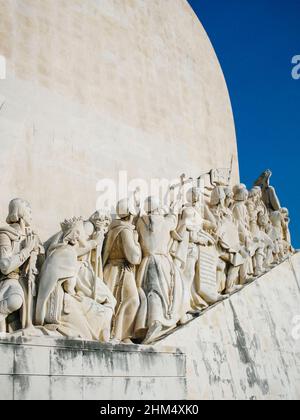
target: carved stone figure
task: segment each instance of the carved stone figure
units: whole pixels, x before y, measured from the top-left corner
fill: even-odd
[[[281,206],[275,190],[271,185],[270,187],[270,179],[273,173],[269,170],[265,170],[261,175],[254,184],[254,186],[260,187],[262,191],[262,197],[263,201],[267,208],[269,212],[278,211],[280,210]]]
[[[262,215],[268,215],[267,209],[265,205],[262,200],[262,192],[260,187],[255,187],[250,190],[248,200],[246,204],[248,209],[249,217],[249,226],[253,241],[257,244],[255,253],[253,257],[254,275],[258,276],[264,273],[266,269],[265,263],[267,255],[269,255],[269,250],[272,246],[272,242],[270,238],[261,228],[259,225],[258,215],[262,221]]]
[[[249,221],[250,231],[254,234],[256,233],[257,227],[257,217],[259,213],[267,214],[267,209],[262,199],[262,191],[260,187],[253,187],[249,192],[248,196],[248,200],[246,204],[246,205],[248,209],[249,217]]]
[[[188,183],[194,182],[181,175],[180,192],[175,201],[175,186],[169,188],[174,197],[170,208],[162,207],[156,198],[148,197],[145,202],[144,213],[140,206],[139,189],[134,192],[135,208],[129,199],[121,200],[117,205],[118,220],[112,221],[111,215],[104,211],[96,211],[86,222],[81,218],[67,219],[61,225],[61,231],[52,236],[43,246],[31,226],[32,220],[30,204],[20,198],[10,201],[6,226],[0,228],[0,333],[10,333],[26,335],[54,335],[116,343],[140,342],[150,344],[178,325],[185,323],[211,304],[223,299],[295,252],[292,246],[289,225],[290,221],[288,209],[281,207],[274,189],[268,185],[272,172],[265,170],[249,193],[244,184],[238,184],[233,189],[228,186],[230,171],[217,170],[210,173],[216,185],[209,184],[201,196],[200,189],[192,188],[187,192],[187,201],[183,206],[182,189]]]
[[[149,343],[155,339],[160,334],[170,328],[175,327],[184,314],[184,307],[183,303],[184,293],[184,286],[182,277],[179,268],[174,262],[170,254],[170,248],[172,241],[171,233],[177,228],[178,216],[171,212],[167,214],[161,211],[161,206],[157,199],[153,197],[149,197],[145,202],[145,208],[146,214],[138,219],[137,228],[139,234],[143,258],[137,276],[137,283],[141,300],[141,304],[138,314],[135,328],[136,336],[144,339],[144,343]]]
[[[279,211],[281,211],[282,217],[282,223],[283,241],[284,251],[286,255],[290,254],[295,252],[292,246],[292,244],[291,235],[289,227],[290,222],[289,211],[287,208],[283,208]]]
[[[253,238],[250,228],[250,219],[248,210],[247,205],[249,193],[245,185],[244,184],[240,184],[235,186],[233,190],[234,194],[234,204],[232,210],[233,214],[233,218],[238,227],[240,243],[244,250],[244,252],[248,254],[247,264],[243,265],[240,271],[240,284],[243,285],[246,283],[248,278],[254,275],[253,259],[259,247],[259,244],[257,238]]]
[[[109,341],[111,321],[115,305],[115,301],[109,290],[95,272],[90,262],[91,251],[103,243],[103,231],[98,232],[94,239],[86,232],[87,227],[81,218],[73,218],[62,223],[62,236],[60,241],[48,249],[48,255],[41,272],[40,282],[36,312],[36,321],[38,325],[43,326],[46,333],[55,332],[65,336],[104,341]]]
[[[204,204],[200,206],[200,190],[193,188],[187,192],[187,203],[183,209],[177,230],[180,236],[185,238],[178,246],[177,252],[175,256],[178,259],[180,257],[183,264],[183,271],[186,290],[187,288],[186,299],[186,312],[196,313],[223,298],[218,292],[217,277],[217,271],[218,257],[215,245],[215,241],[212,235],[216,228],[215,224],[204,218],[205,214]],[[182,249],[186,250],[185,255]],[[184,245],[187,240],[187,246]]]
[[[9,205],[9,213],[7,219],[8,226],[0,227],[0,328],[0,332],[11,332],[15,330],[29,328],[32,326],[33,307],[34,304],[33,299],[36,292],[35,277],[37,273],[37,256],[42,253],[42,248],[38,236],[33,232],[31,227],[32,219],[32,212],[29,203],[24,200],[18,198],[11,201]],[[20,314],[15,317],[10,317],[11,313],[15,315],[20,309]]]
[[[225,201],[228,196],[222,187],[216,187],[212,192],[210,206],[211,211],[215,219],[215,222],[217,227],[215,236],[216,238],[216,247],[219,259],[217,267],[218,285],[219,292],[231,293],[240,288],[239,284],[240,272],[243,270],[247,260],[248,255],[240,244],[238,226],[233,220],[233,216],[231,208],[231,193],[230,196],[230,200]]]
[[[272,240],[269,235],[271,222],[270,221],[268,213],[264,213],[260,212],[258,215],[258,225],[260,232],[260,237],[264,244],[264,249],[263,264],[259,263],[263,266],[264,270],[265,271],[269,270],[271,265],[273,262],[273,255],[274,245]]]
[[[233,191],[231,187],[225,187],[224,190],[225,196],[225,200],[224,204],[227,209],[231,210],[234,202],[233,197]]]
[[[270,230],[269,235],[273,242],[274,246],[273,253],[274,257],[274,261],[275,263],[279,263],[283,261],[285,257],[284,252],[283,234],[282,225],[282,213],[279,211],[275,211],[270,214],[270,219],[272,226]]]
[[[117,213],[120,218],[112,223],[109,230],[104,249],[104,279],[114,296],[117,302],[112,324],[111,338],[116,342],[132,343],[132,339],[134,335],[134,328],[137,312],[139,308],[140,301],[136,283],[136,266],[141,263],[141,248],[138,241],[138,234],[133,223],[133,219],[136,214],[128,199],[124,199],[119,202],[117,206]]]

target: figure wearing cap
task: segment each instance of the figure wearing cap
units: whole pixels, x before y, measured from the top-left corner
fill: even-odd
[[[140,264],[141,260],[141,248],[138,241],[138,234],[132,221],[136,215],[135,209],[127,198],[120,201],[117,205],[117,214],[119,219],[112,222],[105,242],[103,259],[104,271],[104,280],[114,296],[117,302],[112,323],[111,339],[115,342],[122,342],[126,344],[130,344],[134,335],[134,326],[138,309],[139,309],[140,301],[136,283],[136,266]]]

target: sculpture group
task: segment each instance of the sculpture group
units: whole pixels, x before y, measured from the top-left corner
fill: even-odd
[[[154,197],[148,197],[141,207],[135,200],[123,199],[118,203],[116,209],[117,217],[112,220],[111,215],[104,211],[97,211],[87,220],[75,217],[62,222],[60,231],[43,244],[31,227],[32,221],[30,204],[20,198],[11,201],[6,225],[0,229],[0,332],[10,334],[46,335],[125,344],[136,343],[150,344],[177,326],[184,324],[198,315],[209,306],[224,299],[287,258],[293,251],[289,229],[289,214],[287,209],[282,208],[274,190],[269,184],[271,172],[265,171],[249,192],[243,183],[233,187],[215,182],[208,195],[193,185],[184,197],[180,195],[167,209]]]

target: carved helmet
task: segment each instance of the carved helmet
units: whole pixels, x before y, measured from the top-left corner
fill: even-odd
[[[129,198],[125,198],[121,200],[117,203],[117,205],[116,209],[118,216],[122,219],[123,219],[131,215],[136,216],[137,214],[137,213],[134,207]]]

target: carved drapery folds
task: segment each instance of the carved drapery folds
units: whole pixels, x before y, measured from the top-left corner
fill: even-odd
[[[291,242],[289,213],[286,208],[282,208],[274,188],[270,186],[271,171],[264,171],[249,192],[244,184],[229,186],[230,173],[214,170],[210,174],[210,188],[198,189],[196,181],[184,197],[180,195],[167,210],[155,197],[146,198],[144,206],[128,199],[122,200],[117,204],[117,217],[114,221],[106,211],[96,211],[86,222],[81,218],[68,219],[61,223],[61,230],[43,244],[31,227],[31,207],[25,200],[17,199],[11,201],[6,225],[0,229],[0,333],[57,336],[116,343],[151,343],[176,327],[187,322],[211,305],[226,298],[249,282],[266,272],[294,252]]]

